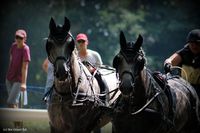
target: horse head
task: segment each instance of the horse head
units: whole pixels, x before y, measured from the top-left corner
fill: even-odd
[[[123,95],[130,95],[131,93],[135,93],[136,90],[134,89],[135,81],[140,72],[143,70],[145,64],[145,60],[143,52],[141,48],[143,41],[143,39],[141,35],[139,35],[136,41],[137,42],[129,41],[127,42],[123,32],[121,30],[120,35],[120,51],[114,58],[113,63],[113,67],[117,69],[116,70],[119,75],[120,81],[121,79],[120,86],[120,91],[121,91]]]
[[[69,19],[65,17],[64,24],[62,25],[56,25],[56,24],[53,18],[51,18],[49,25],[50,33],[46,43],[46,50],[48,57],[49,61],[54,65],[54,73],[56,78],[60,81],[64,81],[70,76],[69,69],[70,69],[68,64],[66,63],[70,63],[70,58],[74,49],[75,45],[74,44],[74,40],[72,36],[69,31],[70,29],[70,23]]]

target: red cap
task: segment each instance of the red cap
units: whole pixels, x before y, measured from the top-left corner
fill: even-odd
[[[89,41],[88,40],[87,35],[82,33],[81,33],[77,35],[76,40],[76,41],[81,40]]]
[[[26,38],[27,36],[26,31],[21,29],[19,30],[17,30],[15,34],[15,36],[20,36],[18,37]]]

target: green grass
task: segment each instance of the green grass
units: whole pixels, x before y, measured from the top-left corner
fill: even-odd
[[[21,130],[21,132],[30,133],[49,133],[50,131],[49,125],[48,121],[23,121],[23,128],[16,131],[14,132],[19,132],[19,130]],[[18,129],[14,128],[14,123],[9,121],[0,121],[0,125],[1,129],[0,132],[4,131],[5,132],[13,130],[17,130]],[[101,133],[111,133],[111,123],[109,123],[103,127],[101,131],[103,132]]]
[[[102,128],[102,133],[112,133],[112,127],[111,123],[109,123]]]
[[[4,121],[2,122],[1,120],[0,124],[1,126],[1,130],[0,132],[5,131],[18,130],[18,131],[20,130],[21,132],[32,133],[49,133],[50,131],[49,127],[49,123],[46,121],[23,121],[23,128],[19,129],[19,130],[15,128],[14,127],[14,123],[9,121]]]

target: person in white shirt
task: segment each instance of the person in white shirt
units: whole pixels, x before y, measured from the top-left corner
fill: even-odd
[[[88,62],[92,65],[96,67],[98,67],[102,65],[103,64],[102,61],[101,57],[98,52],[91,50],[87,48],[89,43],[87,35],[83,33],[81,33],[77,35],[76,39],[77,45],[76,45],[78,50],[78,54],[82,62],[88,61],[86,62]],[[88,70],[90,70],[90,72],[92,72],[92,68]]]
[[[95,72],[96,68],[101,66],[103,64],[100,54],[98,52],[91,50],[87,48],[89,43],[87,35],[83,33],[79,33],[76,38],[76,46],[78,50],[78,54],[80,58],[80,59],[86,67],[87,67],[91,74],[93,74]],[[105,91],[106,87],[107,87],[105,83],[102,79],[101,74],[97,72],[95,75],[94,75],[97,80],[101,90],[100,92],[103,93]],[[98,128],[93,131],[95,133],[100,133],[102,129]],[[100,98],[103,100],[105,100],[105,97]]]

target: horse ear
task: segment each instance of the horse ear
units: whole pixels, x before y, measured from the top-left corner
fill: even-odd
[[[124,49],[126,46],[126,39],[124,35],[123,31],[120,31],[120,45],[121,49]]]
[[[140,51],[139,50],[142,45],[143,41],[143,37],[139,34],[138,38],[137,39],[137,40],[134,45],[134,49],[136,49],[136,51]]]
[[[50,32],[55,30],[56,29],[56,25],[54,20],[51,16],[51,19],[49,25]]]
[[[70,29],[70,25],[71,27],[69,19],[66,17],[65,16],[64,23],[63,27],[64,31],[68,32]]]

